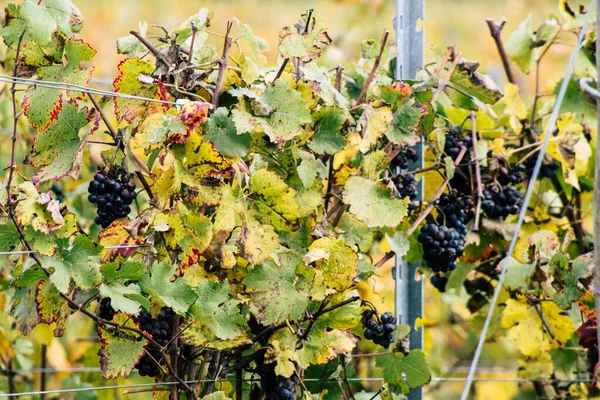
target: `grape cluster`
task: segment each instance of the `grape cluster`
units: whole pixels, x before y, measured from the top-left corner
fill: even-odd
[[[455,160],[463,147],[470,149],[472,146],[472,140],[471,136],[463,134],[462,128],[458,126],[454,126],[448,133],[445,138],[444,152],[454,160]],[[463,158],[464,161],[467,161],[469,157],[468,151]]]
[[[527,167],[522,164],[510,169],[503,167],[498,170],[497,179],[499,183],[503,185],[516,184],[523,182],[527,177]]]
[[[107,172],[103,171],[96,173],[93,180],[89,183],[88,190],[89,193],[88,200],[97,205],[98,209],[97,215],[94,222],[106,229],[115,219],[126,217],[131,211],[130,205],[136,197],[135,187],[135,183],[130,180],[130,176],[122,168],[114,167]]]
[[[149,313],[144,310],[132,319],[140,325],[141,330],[151,335],[154,341],[161,346],[166,346],[172,338],[173,332],[173,322],[175,315],[171,308],[163,308],[158,316],[154,318]],[[150,344],[144,348],[145,354],[141,357],[136,366],[141,376],[157,376],[160,372],[160,366],[158,363],[162,363],[162,356],[159,350]]]
[[[500,187],[493,185],[483,191],[483,196],[484,198],[481,204],[482,209],[487,217],[494,219],[505,218],[509,215],[514,214],[518,214],[522,201],[522,194],[516,189],[510,186],[504,186]]]
[[[430,281],[433,286],[441,293],[445,292],[447,283],[448,282],[448,278],[444,276],[439,274],[436,274],[431,276]]]
[[[293,381],[290,379],[279,377],[277,393],[278,400],[296,400],[296,387]]]
[[[362,312],[362,317],[361,321],[364,328],[365,328],[364,335],[365,338],[371,340],[376,344],[380,345],[386,349],[388,349],[390,345],[394,340],[394,332],[396,328],[396,318],[389,312],[385,312],[379,317],[374,309],[367,309]]]
[[[560,167],[560,163],[552,158],[549,162],[548,157],[544,159],[539,175],[542,178],[547,178],[553,176]],[[539,156],[539,151],[537,154],[529,157],[525,162],[527,176],[531,176]]]
[[[437,204],[438,208],[441,212],[438,214],[437,221],[438,223],[455,229],[465,237],[467,232],[466,225],[474,216],[473,207],[474,209],[474,201],[472,196],[460,193],[456,189],[452,189],[449,194],[444,193],[440,197]]]
[[[112,308],[111,303],[111,299],[109,298],[103,298],[100,300],[99,307],[99,311],[98,316],[103,319],[107,320],[112,321],[114,315],[115,315],[116,311]]]
[[[51,187],[51,189],[55,196],[57,201],[59,202],[63,202],[65,201],[65,197],[63,192],[61,188],[57,183],[53,183]]]
[[[456,269],[456,259],[464,253],[464,234],[456,230],[445,225],[429,224],[423,226],[418,237],[419,242],[422,243],[424,250],[424,259],[429,267],[435,272],[447,272]]]
[[[406,169],[410,163],[416,162],[419,158],[418,154],[417,154],[416,150],[407,146],[402,149],[402,151],[395,156],[391,163],[391,167],[394,168]]]
[[[408,197],[412,202],[416,199],[418,195],[418,182],[414,174],[403,176],[399,174],[392,177],[392,181],[394,184],[401,198]]]

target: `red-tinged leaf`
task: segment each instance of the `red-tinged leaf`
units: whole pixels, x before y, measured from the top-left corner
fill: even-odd
[[[596,318],[595,301],[595,297],[593,291],[587,290],[585,294],[579,299],[577,303],[580,309],[588,319]]]
[[[127,377],[133,369],[143,354],[147,340],[143,339],[140,335],[132,331],[120,329],[116,335],[115,329],[98,326],[98,332],[102,345],[99,351],[102,372],[101,376],[106,379],[115,379],[120,376]],[[122,313],[117,313],[113,318],[113,322],[126,326],[139,329],[139,326],[132,320],[128,314]]]
[[[36,297],[37,312],[41,322],[48,324],[55,322],[56,326],[54,330],[54,335],[58,337],[63,335],[66,325],[67,320],[71,313],[71,310],[65,299],[61,297],[59,292],[53,284],[45,280],[40,280],[37,286]]]
[[[585,321],[577,330],[579,338],[579,344],[585,348],[589,348],[597,345],[597,339],[596,318]]]
[[[24,97],[22,107],[31,125],[40,132],[46,130],[59,115],[64,103],[72,99],[81,99],[84,95],[80,92],[65,91],[39,86],[34,88]],[[97,52],[85,42],[73,39],[68,41],[65,47],[65,53],[68,61],[65,66],[55,65],[39,68],[37,74],[41,80],[87,86],[92,75],[93,67],[81,69],[80,64],[91,60]]]
[[[82,153],[87,141],[87,137],[99,128],[99,115],[96,116],[86,133],[80,137],[80,130],[90,122],[91,116],[88,108],[78,109],[74,103],[64,103],[58,115],[47,129],[36,136],[32,153],[27,157],[26,162],[38,169],[34,175],[32,180],[34,184],[50,180],[59,180],[68,175],[74,179],[78,179],[82,158]]]
[[[119,74],[113,84],[115,91],[124,94],[129,94],[141,97],[160,99],[163,95],[158,85],[143,83],[137,79],[139,75],[149,76],[154,72],[155,68],[153,63],[136,58],[132,59],[127,59],[121,62],[118,67]],[[138,117],[142,117],[148,113],[151,102],[121,98],[115,98],[114,103],[115,113],[119,121],[124,120],[131,123]]]
[[[133,246],[127,248],[103,249],[100,255],[102,262],[110,262],[115,260],[119,255],[126,258],[138,250],[138,246],[143,244],[143,241],[139,238],[132,238],[126,229],[130,221],[128,218],[123,218],[113,222],[110,226],[99,233],[99,243],[103,246]]]

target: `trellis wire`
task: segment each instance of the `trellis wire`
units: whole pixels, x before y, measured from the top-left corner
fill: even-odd
[[[180,383],[178,382],[161,382],[159,383],[145,383],[118,385],[109,385],[105,386],[50,390],[0,394],[0,398],[7,398],[21,396],[34,396],[39,395],[72,393],[121,389],[128,389],[150,387],[161,388]],[[472,380],[483,382],[487,382],[526,383],[540,381],[556,382],[583,383],[587,383],[593,381],[590,379],[545,379],[540,380],[521,378],[499,378],[477,377]],[[385,379],[381,377],[367,377],[365,378],[347,378],[347,381],[354,382],[381,382]],[[458,382],[465,381],[467,378],[441,377],[432,377],[431,380],[441,382]],[[334,382],[341,381],[341,379],[331,379],[305,378],[302,382]],[[188,384],[213,382],[209,379],[201,380],[189,380],[184,382]],[[214,382],[230,382],[241,381],[232,377],[228,379],[219,379]],[[241,382],[257,382],[261,379],[242,379]]]
[[[137,96],[98,89],[87,86],[78,85],[69,83],[50,81],[22,78],[5,75],[0,74],[0,82],[15,83],[22,85],[47,88],[51,89],[71,91],[91,94],[95,94],[109,97],[151,102],[170,105],[176,105],[179,103],[159,99]]]
[[[511,257],[514,252],[519,235],[536,182],[542,165],[549,141],[557,121],[558,117],[566,92],[567,88],[572,76],[577,56],[582,45],[586,29],[595,4],[595,0],[590,0],[586,15],[582,24],[575,47],[570,57],[569,63],[561,84],[559,92],[546,128],[544,140],[537,159],[519,214],[515,230],[506,257]],[[461,397],[461,400],[467,400],[477,367],[483,346],[486,340],[487,334],[506,274],[508,264],[503,264],[502,269],[494,295],[478,342]]]
[[[140,245],[121,245],[103,246],[104,249],[125,249],[138,248],[145,247],[148,245],[142,244]],[[36,250],[20,250],[18,251],[0,252],[0,255],[7,255],[28,254],[34,254],[39,252]]]

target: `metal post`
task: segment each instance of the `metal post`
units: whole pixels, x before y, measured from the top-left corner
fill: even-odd
[[[424,67],[424,31],[417,26],[424,18],[425,0],[396,0],[396,17],[393,22],[396,32],[396,44],[398,55],[396,63],[395,79],[412,80],[416,78],[417,69]],[[415,330],[416,318],[423,318],[423,281],[415,280],[418,264],[410,264],[397,256],[394,269],[395,287],[395,312],[399,324],[407,324],[413,328],[410,335],[410,349],[423,349],[423,329]],[[423,155],[424,151],[423,140],[414,147],[419,157],[417,162],[409,166],[409,170],[423,168]],[[423,396],[423,388],[417,388],[410,391],[408,398],[412,400],[421,400]],[[423,179],[419,183],[419,200],[423,201]]]

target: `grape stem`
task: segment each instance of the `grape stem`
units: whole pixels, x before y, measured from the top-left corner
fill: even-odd
[[[219,62],[219,70],[216,82],[213,96],[212,103],[217,108],[224,80],[224,75],[227,68],[230,50],[232,46],[233,40],[230,34],[233,24],[232,22],[228,22],[227,25],[223,48],[222,56]]]
[[[419,226],[431,212],[435,206],[437,201],[442,194],[451,180],[447,177],[431,200],[426,208],[413,223],[408,229],[405,233],[409,237]],[[393,258],[395,254],[393,251],[389,251],[375,264],[375,268],[381,268],[385,263]],[[464,156],[467,150],[467,147],[462,147],[460,152],[454,162],[454,166],[458,165]]]
[[[364,102],[363,101],[365,98],[369,87],[373,79],[381,61],[382,57],[389,35],[389,31],[385,28],[383,35],[380,45],[380,49],[377,58],[376,58],[370,73],[365,83],[355,104],[355,108]]]
[[[153,53],[155,57],[163,63],[169,69],[172,67],[171,63],[164,54],[157,49],[144,37],[139,33],[133,30],[129,33],[137,38],[148,50]]]
[[[501,36],[502,29],[506,23],[506,19],[502,19],[500,23],[496,24],[492,19],[487,19],[486,22],[489,28],[491,36],[493,38],[499,53],[508,81],[513,84],[516,82],[514,75],[512,71],[511,65],[506,52],[504,46]]]

